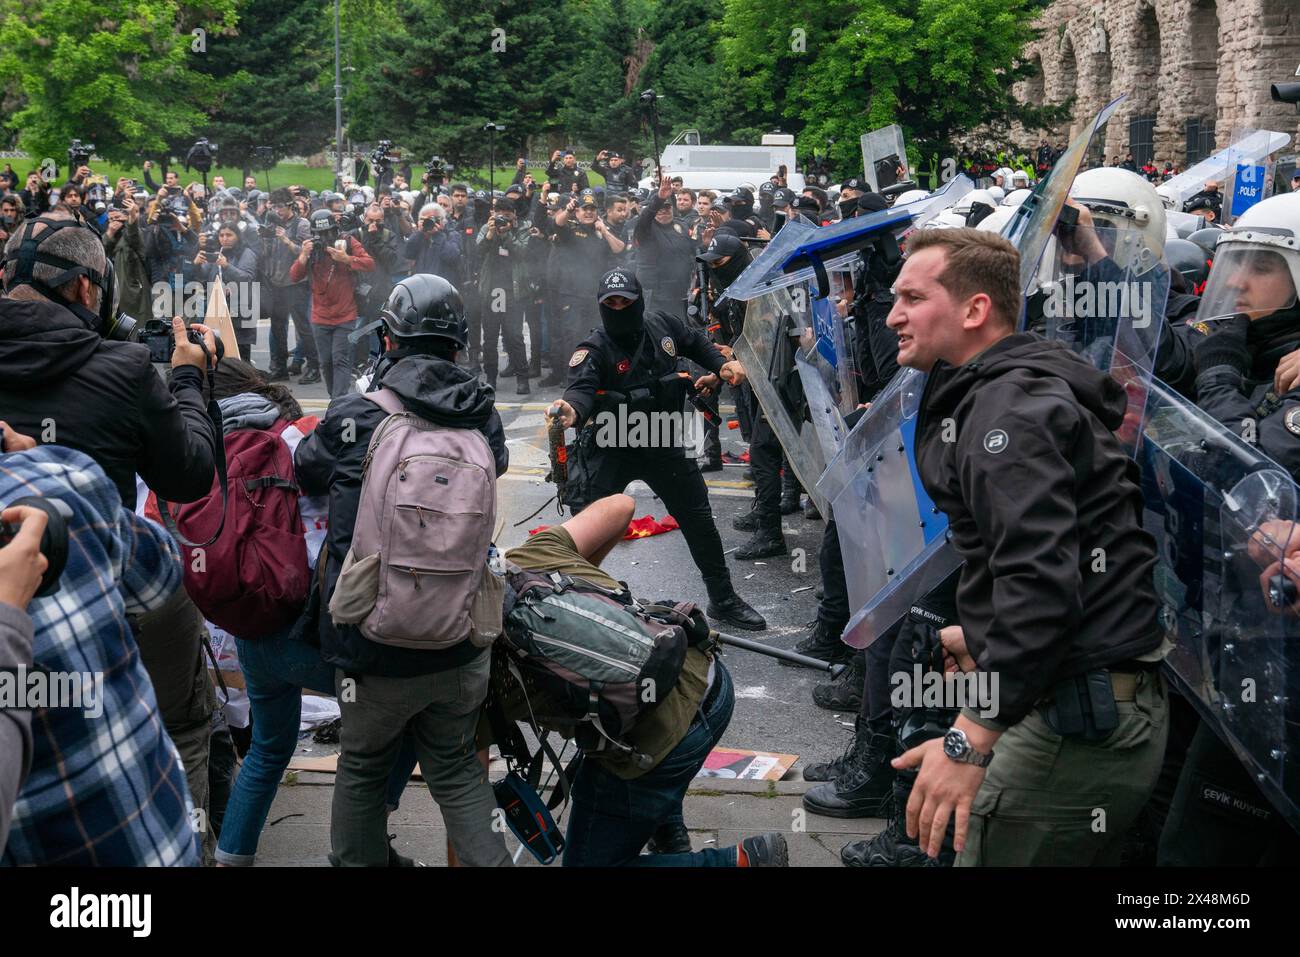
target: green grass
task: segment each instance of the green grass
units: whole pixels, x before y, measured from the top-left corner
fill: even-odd
[[[258,188],[266,190],[268,182],[271,188],[293,185],[301,185],[316,191],[333,188],[333,170],[329,168],[309,168],[304,164],[280,163],[268,173],[257,172]],[[110,184],[115,184],[119,177],[126,176],[143,183],[143,171],[141,166],[125,167],[99,162],[90,164],[94,174],[107,176]],[[242,187],[242,169],[220,166],[213,169],[208,176],[209,185],[215,175],[223,175],[227,184]],[[455,179],[467,176],[477,189],[487,182],[487,167],[478,169],[456,170]],[[495,188],[504,190],[513,180],[514,166],[494,169],[493,181]],[[36,163],[23,159],[8,160],[19,175],[19,186],[23,185],[27,173],[36,167]],[[186,171],[183,166],[174,166],[182,184],[203,181],[198,171]],[[588,176],[592,186],[604,184],[603,177],[589,169]],[[149,173],[155,182],[162,183],[162,174],[156,163]],[[413,163],[412,174],[416,181],[414,188],[419,189],[418,179],[424,168]],[[543,169],[533,169],[533,174],[540,184],[545,178]],[[66,181],[67,169],[60,165],[58,184]]]

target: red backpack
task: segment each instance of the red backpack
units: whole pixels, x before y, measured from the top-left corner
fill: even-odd
[[[228,495],[224,528],[214,542],[205,548],[183,548],[184,588],[206,619],[240,639],[263,638],[285,628],[300,615],[309,591],[310,573],[291,454],[280,434],[290,423],[281,419],[267,429],[239,429],[224,435],[228,480]],[[222,497],[217,478],[205,498],[172,508],[176,526],[185,537],[203,542],[219,526]],[[152,495],[147,514],[156,516],[156,503]]]

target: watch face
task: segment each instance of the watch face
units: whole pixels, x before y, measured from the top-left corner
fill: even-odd
[[[960,730],[952,729],[945,734],[943,746],[945,754],[952,759],[959,759],[968,751],[968,744],[964,735]]]

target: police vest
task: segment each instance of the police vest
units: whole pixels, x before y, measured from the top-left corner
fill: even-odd
[[[685,364],[678,354],[677,329],[667,316],[659,312],[648,312],[643,317],[644,326],[641,341],[632,353],[627,352],[602,330],[597,330],[593,337],[610,361],[610,366],[614,371],[610,380],[603,382],[596,406],[597,411],[617,412],[619,405],[626,405],[628,412],[650,413],[682,411],[687,391],[687,379],[677,373],[686,371]]]

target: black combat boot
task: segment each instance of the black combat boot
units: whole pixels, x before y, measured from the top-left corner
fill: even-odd
[[[720,600],[710,599],[706,611],[707,617],[745,630],[760,631],[768,628],[765,619],[742,598],[732,590],[731,594]]]
[[[847,867],[948,867],[953,865],[956,856],[951,844],[952,821],[937,859],[930,858],[919,846],[917,841],[907,836],[905,827],[906,817],[906,805],[915,776],[915,770],[895,775],[893,809],[886,829],[872,838],[846,844],[841,851],[841,861]]]
[[[854,713],[861,708],[864,687],[866,652],[859,650],[851,656],[848,668],[832,681],[818,684],[814,688],[812,693],[813,701],[818,707],[832,711]]]
[[[833,780],[819,784],[803,795],[803,807],[810,812],[825,816],[841,818],[881,817],[887,816],[893,803],[893,784],[896,773],[889,761],[898,754],[895,735],[889,734],[870,734],[864,748],[856,749],[840,775]],[[862,737],[866,731],[861,726],[856,737]]]
[[[793,650],[803,655],[815,658],[832,663],[848,662],[854,651],[839,639],[844,625],[828,626],[819,618],[813,625],[807,636],[796,644]]]
[[[758,528],[751,538],[737,549],[734,556],[739,560],[753,560],[789,554],[781,528]]]
[[[825,782],[833,781],[844,772],[849,762],[859,760],[855,755],[866,748],[870,738],[870,734],[858,734],[856,728],[862,725],[863,719],[859,715],[855,720],[855,732],[848,746],[840,756],[828,762],[810,764],[803,771],[804,781]]]
[[[759,525],[759,518],[757,509],[753,507],[748,511],[732,520],[732,528],[738,531],[754,531],[758,529]]]
[[[523,395],[527,395],[531,394],[528,375],[519,375],[517,378],[517,383],[516,394]]]

